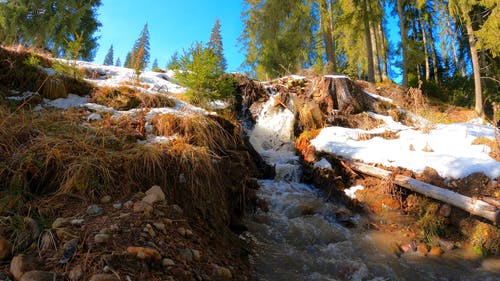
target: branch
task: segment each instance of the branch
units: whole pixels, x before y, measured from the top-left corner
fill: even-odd
[[[495,79],[491,77],[479,77],[482,79],[489,79],[494,81],[498,83],[499,84],[500,84],[500,80]]]

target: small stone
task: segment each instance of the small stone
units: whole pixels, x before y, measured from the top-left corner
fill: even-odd
[[[118,218],[121,219],[122,219],[126,218],[130,216],[130,213],[121,213]]]
[[[160,260],[161,258],[161,256],[159,252],[154,249],[139,247],[128,247],[127,250],[127,252],[135,255],[140,259],[144,260],[147,259],[151,259]]]
[[[420,256],[426,256],[428,252],[428,247],[426,243],[419,243],[417,246],[417,251]]]
[[[25,273],[24,273],[20,279],[20,281],[50,281],[59,280],[57,274],[52,272],[38,271],[30,271]]]
[[[102,234],[100,233],[95,235],[94,240],[97,243],[103,243],[107,242],[110,238],[110,235],[106,234]]]
[[[93,121],[97,121],[102,119],[102,116],[100,114],[96,113],[93,113],[89,114],[86,118],[88,122]]]
[[[174,266],[175,264],[175,263],[172,259],[166,258],[165,257],[162,261],[162,265],[165,267]]]
[[[410,144],[409,146],[409,150],[411,151],[415,151],[415,149],[413,145],[414,144]]]
[[[201,252],[198,250],[191,250],[193,255],[193,258],[197,261],[199,261],[201,258]]]
[[[152,205],[157,202],[160,202],[165,200],[165,195],[161,187],[156,185],[152,187],[147,191],[146,190],[146,195],[142,200],[142,201],[150,204],[151,205]]]
[[[422,150],[424,152],[433,152],[433,150],[431,146],[427,143],[426,144]]]
[[[188,274],[185,270],[179,267],[174,267],[170,269],[169,272],[177,278],[181,280],[185,280],[185,279]]]
[[[111,206],[113,206],[113,208],[117,209],[121,209],[123,205],[120,203],[115,203]]]
[[[82,266],[81,265],[77,265],[69,272],[68,277],[71,281],[77,281],[82,279],[83,275],[84,275]]]
[[[0,238],[0,261],[4,260],[10,257],[12,252],[12,244],[7,240],[3,238]]]
[[[166,232],[166,227],[164,223],[153,223],[154,227],[159,230],[163,233],[165,234]]]
[[[57,218],[52,224],[52,229],[54,229],[62,227],[64,225],[69,223],[70,221],[70,219],[66,218]]]
[[[151,237],[156,237],[156,233],[153,229],[153,227],[149,224],[148,223],[144,229],[144,231],[148,233]]]
[[[437,241],[443,250],[450,251],[454,249],[455,247],[455,246],[452,242],[444,240],[445,239],[439,238]]]
[[[433,248],[432,246],[429,252],[429,255],[432,256],[438,257],[442,255],[443,251],[440,247],[433,246]]]
[[[181,251],[181,258],[186,261],[189,262],[191,262],[193,259],[193,254],[191,250],[189,249],[185,249]]]
[[[98,216],[102,214],[103,213],[103,209],[99,206],[94,204],[95,205],[92,205],[88,206],[87,210],[87,214],[91,216]]]
[[[175,204],[173,205],[171,205],[171,207],[175,212],[179,214],[183,214],[183,209],[179,206]]]
[[[133,201],[128,201],[124,203],[123,206],[124,208],[129,209],[134,205]]]
[[[402,244],[404,245],[400,245],[402,246],[400,247],[403,252],[405,253],[411,250],[411,246],[408,244]]]
[[[25,217],[24,219],[24,223],[28,225],[32,235],[30,236],[34,239],[37,239],[41,232],[38,223],[34,219],[29,217]]]
[[[186,236],[186,229],[182,227],[179,227],[177,230],[178,233],[183,236]]]
[[[103,196],[100,200],[100,201],[102,204],[106,204],[110,202],[112,198],[111,196],[107,195],[105,196]]]
[[[445,204],[441,206],[439,210],[439,214],[444,217],[449,217],[451,214],[451,210],[452,212],[451,206],[449,204]]]
[[[37,268],[38,264],[37,260],[34,257],[22,254],[21,255],[15,256],[12,260],[10,264],[10,271],[12,275],[13,275],[16,280],[20,279],[24,273],[35,270]]]
[[[111,232],[115,232],[120,230],[120,228],[118,224],[112,224],[109,229]]]
[[[95,274],[88,280],[91,281],[120,281],[120,279],[116,276],[113,274]]]
[[[185,236],[187,237],[191,237],[193,235],[193,231],[190,229],[186,229],[185,232]]]
[[[154,210],[152,205],[143,201],[139,201],[139,202],[134,203],[133,208],[133,212],[136,213],[152,214],[153,210]]]
[[[166,219],[164,220],[167,225],[170,225],[174,222],[170,219]]]
[[[225,267],[218,267],[217,273],[219,277],[223,280],[228,281],[233,279],[233,277],[230,269],[229,269]]]
[[[80,226],[84,224],[85,220],[83,219],[74,219],[70,221],[71,225],[76,225]]]
[[[495,272],[500,272],[500,258],[496,257],[491,257],[493,258],[484,259],[481,264],[481,269],[488,271]]]
[[[112,228],[103,228],[98,232],[101,234],[111,234],[114,232],[110,229]]]

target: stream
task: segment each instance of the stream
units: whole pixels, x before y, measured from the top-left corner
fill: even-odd
[[[245,223],[249,227],[244,237],[255,245],[255,251],[250,260],[254,268],[253,279],[258,280],[381,280],[500,280],[500,274],[480,269],[481,262],[464,258],[468,254],[458,250],[453,250],[440,257],[421,257],[412,253],[406,253],[397,258],[390,246],[404,238],[395,234],[367,229],[360,223],[364,218],[357,214],[353,214],[343,206],[327,202],[324,195],[313,186],[300,183],[301,173],[299,158],[295,155],[293,130],[294,113],[280,106],[275,106],[274,95],[270,99],[264,104],[255,124],[248,132],[252,144],[268,164],[275,166],[276,176],[274,180],[261,180],[258,196],[268,203],[268,212],[259,210],[252,214],[247,215]],[[354,222],[355,227],[347,228],[339,221],[339,214],[349,214],[349,220]],[[394,221],[407,219],[401,214],[395,214]]]

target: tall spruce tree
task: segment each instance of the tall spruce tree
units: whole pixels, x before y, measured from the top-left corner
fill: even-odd
[[[113,65],[114,64],[114,60],[113,55],[114,57],[113,50],[113,45],[111,45],[106,56],[105,57],[103,64],[109,66]]]
[[[120,58],[117,58],[115,65],[115,66],[120,67],[121,67],[121,62]]]
[[[159,69],[158,62],[158,61],[156,58],[153,62],[152,66],[152,70]]]
[[[128,68],[132,68],[133,66],[132,52],[128,52],[125,59],[124,66],[124,67]]]
[[[147,66],[149,62],[150,56],[150,46],[149,39],[150,41],[150,36],[148,28],[148,24],[146,23],[143,28],[138,39],[136,41],[131,52],[131,64],[135,69],[144,70]]]
[[[226,72],[227,65],[226,60],[223,53],[223,46],[221,32],[221,27],[219,19],[217,18],[212,29],[209,42],[207,44],[208,47],[213,49],[215,55],[217,59],[216,67],[222,72]]]

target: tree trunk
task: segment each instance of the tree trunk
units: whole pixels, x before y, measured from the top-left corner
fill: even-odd
[[[388,79],[388,75],[387,71],[388,67],[387,56],[387,51],[385,35],[382,28],[382,23],[379,23],[377,26],[379,37],[381,42],[381,46],[382,52],[381,50],[382,65],[381,63],[382,69],[382,81],[384,81]]]
[[[375,30],[374,24],[373,21],[370,25],[370,33],[372,48],[373,59],[374,69],[375,82],[379,82],[382,80],[379,59],[379,50]]]
[[[436,54],[435,42],[433,38],[433,31],[431,23],[430,17],[428,18],[429,34],[429,45],[431,49],[432,63],[433,73],[433,77],[436,84],[439,84],[438,69],[437,52]]]
[[[422,21],[419,21],[420,28],[421,30],[422,38],[424,46],[425,67],[425,80],[428,81],[430,80],[430,62],[428,46],[427,37],[425,30],[425,23],[422,19]]]
[[[326,0],[320,0],[320,16],[321,28],[323,39],[325,45],[325,49],[327,64],[332,64],[327,71],[331,73],[337,72],[337,66],[335,52],[333,37],[333,28],[331,19],[330,10]]]
[[[403,9],[403,5],[402,0],[396,0],[397,8],[398,15],[400,20],[399,20],[401,39],[402,62],[402,76],[403,74],[402,85],[403,87],[407,87],[408,83],[408,79],[407,58],[407,39],[406,20],[404,16]]]
[[[464,15],[469,19],[466,19],[466,27],[468,35],[470,51],[471,55],[473,70],[474,75],[475,97],[475,109],[476,113],[480,116],[484,115],[483,107],[482,94],[481,80],[480,75],[480,67],[477,49],[476,46],[476,42],[470,18],[468,15]]]
[[[363,0],[362,4],[363,14],[363,19],[365,31],[366,46],[367,52],[367,60],[368,74],[368,78],[367,80],[372,83],[376,82],[375,81],[374,69],[373,56],[372,42],[370,33],[369,16],[367,6],[368,6],[367,1],[369,0]]]

